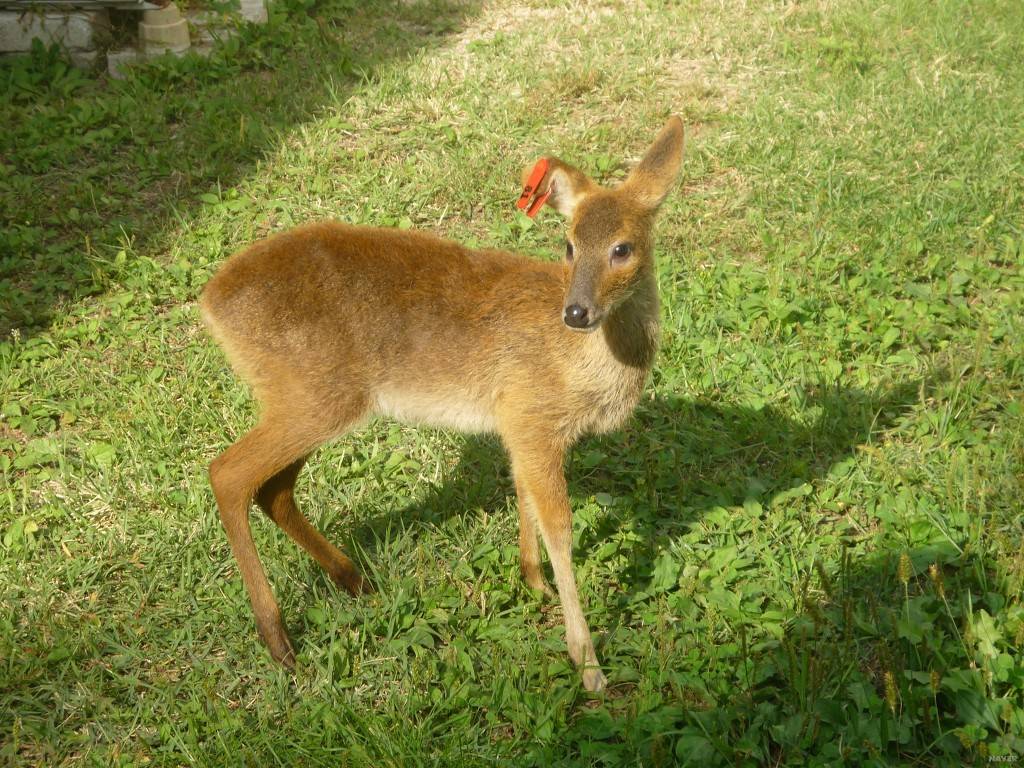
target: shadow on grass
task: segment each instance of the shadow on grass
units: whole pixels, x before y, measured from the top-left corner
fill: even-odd
[[[655,598],[655,607],[674,616],[680,626],[714,627],[716,638],[695,644],[696,633],[678,629],[677,645],[697,644],[696,663],[693,653],[648,669],[646,712],[628,706],[633,682],[617,686],[605,707],[581,708],[554,745],[534,746],[523,765],[548,765],[568,753],[574,757],[559,763],[573,766],[635,764],[638,754],[644,764],[731,765],[979,765],[992,762],[990,754],[1005,755],[1008,763],[1024,750],[1020,714],[1013,714],[1015,661],[1012,641],[993,629],[1012,600],[993,584],[992,565],[982,553],[944,541],[901,549],[897,544],[855,557],[846,549],[836,570],[816,567],[799,581],[794,607],[782,618],[731,610],[711,600],[705,614],[699,598]],[[598,647],[615,678],[615,646]],[[643,623],[635,621],[616,634],[637,632]]]
[[[1000,638],[990,618],[1006,610],[1011,599],[997,585],[984,553],[956,543],[935,529],[913,535],[906,546],[846,550],[837,571],[811,565],[775,635],[764,627],[758,613],[712,609],[724,638],[708,643],[709,665],[729,659],[730,672],[711,675],[671,667],[650,670],[662,692],[659,706],[639,715],[632,710],[610,718],[606,707],[582,707],[555,744],[538,744],[524,764],[547,765],[574,753],[573,765],[633,763],[639,741],[643,758],[658,763],[659,750],[683,746],[691,764],[731,764],[738,755],[775,765],[816,755],[840,763],[862,759],[905,761],[963,760],[972,757],[972,742],[1024,747],[1007,715],[1012,701],[1000,692],[1016,667],[1012,656],[995,648]],[[675,535],[682,535],[711,510],[757,502],[767,509],[774,498],[826,476],[875,435],[898,426],[901,414],[946,374],[940,371],[929,379],[904,383],[877,393],[835,388],[806,395],[799,410],[813,418],[796,422],[772,406],[748,407],[665,396],[644,403],[625,432],[582,441],[567,466],[574,509],[599,493],[603,511],[581,527],[576,565],[623,530],[640,537],[642,556],[615,577],[623,599],[606,602],[606,637],[634,631],[639,623],[631,597],[648,589],[654,576],[655,554]],[[395,514],[430,525],[474,509],[503,512],[514,489],[502,448],[496,439],[468,438],[459,464],[425,500]],[[663,607],[657,595],[647,598],[685,623],[687,609],[700,610],[687,595]],[[383,516],[354,534],[359,541],[374,541],[392,516]],[[598,648],[599,655],[615,669],[615,647]],[[614,684],[608,708],[633,684]],[[810,531],[829,514],[822,510],[804,522]]]
[[[922,381],[901,384],[878,395],[855,389],[833,389],[806,395],[803,409],[815,415],[808,423],[793,420],[773,406],[752,407],[665,396],[642,402],[625,431],[582,440],[573,451],[566,468],[573,508],[594,495],[613,504],[581,533],[574,559],[581,561],[619,529],[626,527],[650,543],[651,549],[675,532],[681,533],[710,509],[754,502],[766,504],[776,495],[826,475],[836,464],[848,458],[876,432],[893,426],[903,409],[918,401]],[[437,525],[450,516],[481,508],[491,511],[503,510],[515,490],[500,440],[491,436],[468,436],[458,465],[422,500],[400,511],[379,517],[351,535],[358,541],[369,542],[386,530],[394,518]],[[650,579],[652,562],[639,562],[621,577],[626,590],[644,584]]]
[[[47,325],[60,303],[107,290],[121,278],[117,252],[158,256],[166,246],[165,233],[194,214],[200,195],[231,187],[256,169],[256,165],[295,126],[315,116],[324,106],[341,104],[352,87],[390,63],[401,60],[461,29],[476,7],[474,0],[375,0],[371,2],[279,0],[267,27],[247,29],[208,59],[159,62],[124,82],[97,80],[62,66],[54,52],[0,67],[0,122],[7,124],[0,141],[0,339],[16,328],[28,335]]]

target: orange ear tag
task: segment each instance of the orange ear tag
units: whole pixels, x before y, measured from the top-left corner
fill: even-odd
[[[541,208],[550,195],[550,189],[544,193],[531,200],[545,176],[549,167],[549,162],[547,158],[541,158],[535,165],[531,172],[521,195],[516,204],[517,208],[524,211],[528,217],[533,218]]]

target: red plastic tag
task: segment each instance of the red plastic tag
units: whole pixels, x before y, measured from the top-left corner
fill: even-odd
[[[549,197],[550,190],[538,196],[534,197],[549,168],[549,162],[547,158],[541,158],[535,165],[530,174],[522,193],[517,202],[517,208],[524,211],[528,217],[534,217]]]

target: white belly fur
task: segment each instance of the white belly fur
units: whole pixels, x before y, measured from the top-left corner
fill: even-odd
[[[482,402],[469,398],[453,396],[449,393],[442,395],[420,392],[400,392],[392,390],[381,390],[376,393],[375,411],[379,414],[407,423],[428,425],[437,427],[450,428],[465,432],[485,432],[494,431],[496,426],[492,411]]]

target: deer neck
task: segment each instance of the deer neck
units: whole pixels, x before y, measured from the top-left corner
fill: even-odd
[[[602,324],[601,333],[608,349],[617,362],[626,367],[646,371],[651,368],[657,350],[660,330],[659,305],[656,277],[651,273],[646,275],[631,295],[614,309]]]

